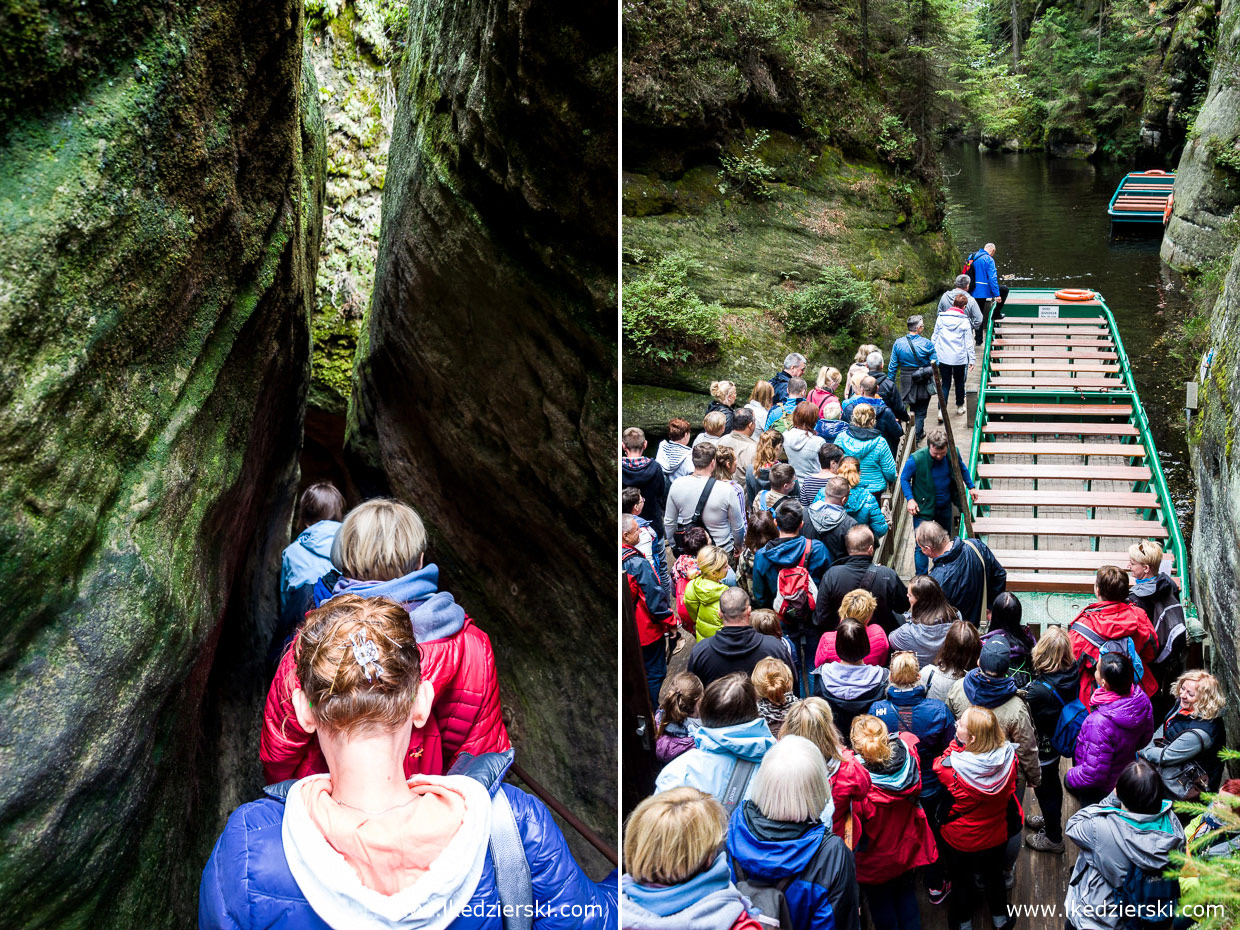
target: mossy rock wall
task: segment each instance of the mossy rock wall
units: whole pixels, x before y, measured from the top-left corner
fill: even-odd
[[[444,570],[442,581],[492,638],[518,761],[593,827],[614,840],[616,784],[616,656],[615,513],[615,303],[616,21],[596,7],[557,0],[433,0],[411,9],[411,24],[389,157],[374,295],[362,344],[347,443],[355,460],[378,471],[392,493],[413,505],[431,527],[433,556]],[[569,830],[568,840],[598,878],[609,868]]]
[[[1162,158],[1175,155],[1186,140],[1192,109],[1209,77],[1206,52],[1216,39],[1216,7],[1219,0],[1163,0],[1161,13],[1168,25],[1165,39],[1161,42],[1159,63],[1146,86],[1142,110],[1140,144],[1142,156]]]
[[[330,414],[344,416],[352,390],[355,348],[372,292],[389,143],[396,102],[393,67],[403,35],[391,35],[399,24],[390,20],[395,4],[346,0],[310,1],[305,45],[314,70],[327,133],[327,157],[325,217],[312,326],[313,354],[309,405]]]
[[[262,659],[274,613],[280,548],[287,539],[308,370],[307,309],[312,301],[322,202],[323,132],[312,77],[302,58],[301,2],[119,3],[83,6],[33,2],[7,8],[0,24],[0,367],[0,569],[5,580],[5,618],[0,634],[0,884],[7,922],[29,928],[179,928],[194,925],[199,874],[228,811],[259,791],[258,730],[264,689]]]
[[[811,378],[824,363],[844,370],[852,362],[857,340],[847,334],[829,333],[814,337],[788,334],[774,311],[780,291],[815,281],[823,268],[837,266],[870,285],[880,312],[871,337],[886,353],[909,313],[931,311],[955,271],[955,251],[942,223],[932,190],[879,164],[847,158],[837,150],[775,130],[759,151],[778,179],[766,187],[769,199],[746,199],[720,191],[719,164],[707,163],[663,175],[655,170],[623,173],[624,274],[640,273],[640,263],[670,252],[684,253],[699,266],[690,281],[703,300],[722,305],[721,342],[717,356],[691,358],[683,364],[665,365],[626,355],[622,406],[624,423],[661,435],[673,410],[696,426],[709,403],[709,383],[723,378],[737,382],[742,402],[756,381],[780,371],[785,355],[796,350],[809,358]]]
[[[1235,77],[1240,64],[1240,1],[1224,0],[1218,20],[1218,41],[1214,66],[1206,96],[1178,165],[1174,193],[1174,210],[1166,229],[1161,248],[1161,258],[1178,271],[1201,270],[1206,264],[1228,254],[1227,239],[1221,228],[1240,203],[1240,86]]]

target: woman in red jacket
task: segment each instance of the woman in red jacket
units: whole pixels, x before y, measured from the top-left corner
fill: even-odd
[[[996,930],[1008,926],[1013,920],[1007,916],[1007,894],[1003,879],[1004,849],[1009,835],[1020,832],[1023,814],[1015,797],[1018,764],[1014,745],[1006,740],[1003,729],[991,709],[975,706],[968,708],[957,721],[956,739],[933,765],[936,773],[954,801],[941,822],[942,854],[947,861],[952,890],[949,900],[949,926],[955,930],[969,924],[975,909],[975,874],[981,879]]]
[[[414,729],[404,763],[406,776],[445,773],[461,752],[475,754],[507,750],[511,745],[502,719],[495,661],[489,637],[479,629],[449,593],[438,590],[438,566],[425,563],[426,531],[418,515],[409,506],[391,499],[374,499],[350,511],[337,534],[331,560],[341,574],[330,588],[321,579],[315,590],[315,607],[339,594],[390,598],[406,608],[421,652],[423,678],[434,687],[432,711],[426,726]],[[298,686],[292,647],[282,657],[267,697],[259,752],[269,784],[328,771],[315,736],[299,726],[291,698]]]
[[[884,723],[872,715],[864,714],[853,719],[850,742],[871,776],[869,813],[862,826],[868,842],[856,852],[857,879],[867,900],[874,926],[886,930],[921,930],[914,875],[914,869],[936,861],[938,853],[933,833],[920,803],[921,777],[917,750],[918,738],[910,732],[889,733]]]
[[[1136,678],[1142,690],[1152,699],[1159,689],[1152,668],[1158,653],[1157,637],[1153,625],[1144,610],[1127,602],[1130,586],[1127,573],[1116,566],[1103,566],[1097,571],[1094,589],[1098,601],[1085,607],[1068,627],[1074,657],[1078,659],[1081,671],[1079,698],[1088,708],[1091,696],[1096,688],[1095,673],[1100,656],[1100,645],[1109,641],[1120,642],[1129,641],[1140,667]]]
[[[862,819],[870,814],[868,798],[871,787],[870,775],[851,750],[842,746],[830,706],[823,698],[809,697],[796,704],[788,711],[780,731],[780,738],[795,735],[809,739],[821,752],[827,764],[832,796],[832,830],[852,848],[856,848],[862,837]]]

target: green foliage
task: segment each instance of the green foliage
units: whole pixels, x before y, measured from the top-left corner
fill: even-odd
[[[1190,836],[1187,853],[1172,853],[1173,870],[1180,883],[1179,907],[1193,909],[1195,930],[1230,930],[1237,925],[1237,917],[1240,913],[1240,853],[1209,859],[1201,857],[1204,851],[1236,833],[1236,828],[1226,826],[1226,820],[1236,822],[1240,817],[1240,802],[1226,795],[1206,795],[1201,803],[1176,802],[1177,811],[1197,815],[1186,831]],[[1204,832],[1193,838],[1202,817],[1212,804],[1225,826]],[[1240,752],[1224,747],[1220,752],[1221,759],[1232,761],[1240,759]],[[1215,910],[1207,908],[1211,905],[1223,905]],[[1220,805],[1230,809],[1220,811]]]
[[[776,309],[790,334],[824,337],[846,333],[850,335],[860,333],[878,314],[870,285],[855,278],[845,268],[832,267],[823,269],[816,282],[784,291],[778,299]]]
[[[669,253],[638,269],[626,266],[622,304],[622,327],[625,350],[634,356],[651,361],[667,363],[684,362],[691,358],[701,361],[716,354],[722,337],[720,317],[723,309],[717,304],[706,304],[691,286],[689,279],[698,264],[681,253]],[[630,257],[642,263],[646,257],[639,252]]]
[[[719,173],[719,191],[725,194],[733,190],[743,197],[761,199],[770,199],[772,192],[766,185],[775,180],[775,171],[763,158],[759,151],[760,147],[770,136],[766,131],[757,132],[752,141],[742,147],[740,154],[734,155],[726,152],[720,156],[721,169]]]

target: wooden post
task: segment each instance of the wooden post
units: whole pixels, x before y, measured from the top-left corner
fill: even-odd
[[[954,439],[954,435],[949,413],[943,413],[942,422],[947,435],[948,445],[948,460],[954,482],[960,494],[962,503],[962,517],[968,537],[973,537],[972,508],[972,501],[961,470],[958,448]],[[938,396],[940,413],[946,409],[945,394],[938,363],[933,361],[931,365]]]

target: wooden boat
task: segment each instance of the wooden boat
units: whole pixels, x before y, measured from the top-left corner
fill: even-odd
[[[1175,172],[1146,171],[1128,173],[1119,184],[1108,205],[1108,213],[1113,222],[1164,224],[1169,217],[1173,201],[1172,194]]]
[[[1091,600],[1095,571],[1105,563],[1127,568],[1127,547],[1146,538],[1161,542],[1188,614],[1193,615],[1185,546],[1148,424],[1113,315],[1099,294],[1086,301],[1059,300],[1052,289],[1012,289],[1005,304],[1003,321],[991,320],[984,345],[977,412],[973,430],[969,464],[979,491],[973,509],[973,532],[984,539],[1008,571],[1007,589],[1018,593],[1027,623],[1067,623]]]

